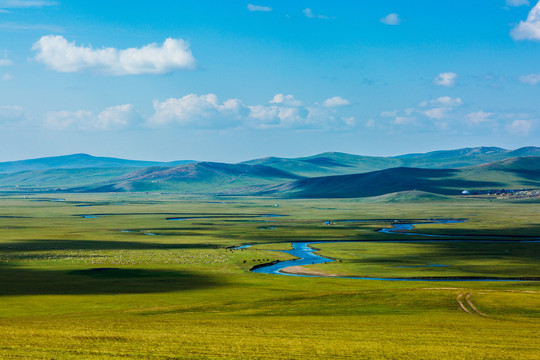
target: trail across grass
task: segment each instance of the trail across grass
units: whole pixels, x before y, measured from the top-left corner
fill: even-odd
[[[292,259],[290,255],[274,250],[289,249],[291,241],[343,240],[390,240],[392,235],[375,232],[386,224],[375,222],[324,224],[331,219],[421,218],[468,218],[468,222],[451,226],[428,224],[416,227],[415,232],[481,235],[503,235],[517,239],[540,234],[540,204],[469,200],[424,204],[387,204],[342,200],[282,201],[274,208],[275,200],[244,198],[212,199],[153,194],[120,194],[86,195],[62,194],[66,201],[53,201],[58,195],[23,196],[9,195],[0,200],[0,358],[63,359],[263,359],[333,358],[368,359],[535,359],[540,349],[540,284],[534,282],[469,283],[385,282],[327,278],[300,278],[250,273],[249,268],[268,261]],[[308,268],[326,273],[347,274],[405,275],[492,274],[538,276],[538,243],[386,243],[320,243],[321,253],[343,261]],[[167,217],[194,214],[221,216],[170,222]],[[247,243],[260,245],[240,251],[229,248]],[[96,218],[82,218],[81,214],[103,214]],[[259,214],[288,215],[280,217],[263,217]],[[429,264],[450,265],[431,268]]]

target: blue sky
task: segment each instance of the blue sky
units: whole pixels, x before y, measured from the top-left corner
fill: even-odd
[[[338,151],[369,155],[389,155],[473,146],[496,146],[512,148],[540,144],[540,6],[535,1],[517,0],[301,1],[94,1],[0,0],[0,161],[85,152],[93,155],[155,160],[195,159],[233,162],[266,156],[296,157],[329,151]]]

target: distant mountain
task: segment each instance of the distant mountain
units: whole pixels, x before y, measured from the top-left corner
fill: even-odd
[[[377,157],[354,155],[336,152],[330,152],[308,157],[294,158],[280,158],[272,157],[247,161],[242,164],[256,164],[269,166],[286,171],[294,173],[301,176],[309,177],[329,175],[348,174],[366,172],[399,166],[403,163],[399,160],[387,157]]]
[[[478,147],[387,157],[362,156],[336,152],[329,152],[307,157],[291,158],[261,158],[237,164],[210,162],[179,161],[166,163],[91,156],[80,154],[0,163],[0,186],[7,191],[23,187],[27,191],[57,188],[78,191],[114,192],[119,191],[148,191],[213,194],[262,195],[294,197],[369,197],[416,190],[441,195],[457,194],[463,190],[479,190],[503,188],[538,188],[540,176],[540,148],[532,147],[510,150],[494,147]],[[403,199],[403,194],[396,197]]]
[[[275,168],[294,173],[301,176],[312,177],[331,175],[357,174],[398,167],[407,167],[441,169],[456,168],[482,164],[519,156],[540,156],[540,147],[527,147],[511,151],[496,147],[477,147],[454,150],[446,150],[414,154],[409,154],[392,157],[379,157],[354,155],[336,152],[330,152],[308,157],[292,158],[281,158],[271,157],[247,161],[243,164],[254,164],[270,166]]]
[[[111,168],[93,168],[71,169],[51,169],[41,170],[23,171],[12,173],[0,173],[0,188],[5,187],[14,188],[12,187],[31,189],[62,188],[63,189],[89,185],[109,181],[135,169],[131,168],[117,167]]]
[[[72,155],[58,156],[16,161],[4,162],[0,162],[0,173],[12,173],[22,171],[42,170],[51,169],[64,169],[87,168],[116,168],[121,167],[136,168],[154,166],[175,166],[195,162],[190,160],[185,160],[170,162],[159,162],[147,161],[129,160],[107,157],[96,157],[86,154],[74,154]]]
[[[413,167],[436,168],[455,168],[481,164],[518,156],[540,156],[540,148],[530,147],[525,151],[522,149],[512,151],[496,147],[478,147],[474,148],[466,148],[454,150],[446,150],[430,152],[422,154],[411,154],[394,157],[403,161],[403,166]],[[523,155],[519,155],[522,151]]]
[[[300,176],[264,165],[232,164],[209,162],[199,162],[170,168],[156,167],[146,168],[134,171],[114,179],[106,184],[85,189],[87,191],[107,192],[112,191],[168,191],[181,192],[214,193],[227,188],[264,184],[273,184],[281,182],[300,179]]]
[[[485,190],[531,188],[540,188],[540,157],[519,157],[486,164],[457,169],[429,169],[400,167],[360,174],[328,176],[303,179],[272,186],[241,189],[241,193],[248,195],[265,195],[296,198],[349,198],[378,196],[387,194],[413,190],[443,195],[458,195],[464,190]]]

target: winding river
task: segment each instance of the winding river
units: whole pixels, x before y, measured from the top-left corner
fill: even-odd
[[[312,248],[311,245],[323,243],[335,243],[340,241],[311,241],[309,242],[292,242],[293,250],[273,250],[286,253],[296,257],[297,259],[260,266],[251,271],[258,273],[281,275],[303,277],[329,277],[364,280],[401,281],[526,281],[521,279],[487,278],[387,278],[365,277],[343,277],[316,275],[296,274],[283,271],[288,267],[309,265],[332,262],[335,261],[315,254],[317,250]],[[447,224],[464,222],[466,220],[460,219],[448,219],[444,220],[432,220],[415,223],[393,223],[391,228],[380,229],[379,232],[386,233],[406,235],[414,235],[436,237],[448,237],[444,235],[421,234],[409,232],[415,225],[422,224]],[[421,240],[391,240],[383,242],[426,242]],[[251,247],[251,245],[243,245],[235,249],[243,249]],[[428,242],[437,241],[450,241],[448,240],[428,240]],[[433,265],[426,265],[426,267],[437,266],[443,266],[435,264]],[[525,242],[538,242],[538,240],[529,240]],[[372,242],[381,242],[383,241],[369,241]],[[366,241],[357,241],[360,242],[368,242]]]

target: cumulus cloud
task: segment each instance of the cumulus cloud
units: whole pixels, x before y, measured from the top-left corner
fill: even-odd
[[[350,105],[350,103],[349,101],[338,96],[330,98],[326,99],[323,103],[323,106],[328,107],[337,107]]]
[[[424,111],[424,114],[431,119],[439,119],[437,120],[444,118],[446,114],[447,113],[453,109],[445,107],[441,107],[439,108],[434,108]]]
[[[18,106],[9,105],[7,106],[0,106],[0,122],[10,122],[23,120],[25,117],[25,115],[22,107]]]
[[[447,96],[443,96],[436,99],[428,101],[424,101],[419,104],[420,107],[433,106],[448,106],[452,107],[459,106],[463,104],[463,101],[459,98],[454,98]]]
[[[524,5],[528,6],[529,5],[529,1],[527,0],[506,0],[506,4],[509,6],[516,7]]]
[[[540,41],[540,2],[538,2],[530,11],[526,20],[524,21],[520,21],[518,25],[511,30],[510,34],[514,40],[533,40]]]
[[[311,105],[307,105],[290,95],[277,94],[273,99],[269,101],[269,105],[259,105],[249,106],[250,113],[249,113],[247,125],[251,127],[261,129],[280,128],[303,129],[332,129],[336,130],[354,126],[356,121],[354,117],[348,116],[343,116],[338,112],[337,108],[344,105],[343,101],[349,102],[339,97],[327,99],[321,104],[316,103]]]
[[[533,85],[540,83],[540,74],[527,74],[529,75],[520,76],[519,79],[522,82],[526,84]]]
[[[338,100],[333,98],[327,99],[332,106],[316,103],[308,105],[297,99],[292,95],[278,93],[266,104],[246,105],[239,99],[230,99],[220,102],[215,94],[198,95],[190,94],[180,98],[171,98],[162,102],[154,101],[154,113],[148,120],[148,125],[154,127],[173,125],[191,128],[210,129],[219,129],[241,127],[260,129],[285,128],[292,129],[339,129],[352,126],[356,123],[353,117],[341,115],[338,111]]]
[[[263,12],[268,12],[272,11],[272,8],[267,6],[262,6],[258,5],[248,4],[247,7],[248,10],[254,12],[258,11]]]
[[[441,73],[434,79],[434,83],[438,85],[443,86],[449,87],[454,86],[457,78],[457,74],[453,72],[444,72],[446,73]]]
[[[393,118],[392,124],[399,125],[408,125],[412,124],[417,125],[434,125],[441,129],[448,127],[448,123],[439,122],[448,116],[448,114],[454,111],[456,107],[463,105],[463,101],[459,98],[454,98],[447,96],[443,96],[438,98],[427,101],[423,101],[416,107],[407,108],[400,110],[384,111],[379,114],[381,118]],[[429,123],[425,122],[426,119],[433,120],[439,121],[435,123]]]
[[[4,81],[8,81],[13,79],[13,76],[11,74],[7,73],[2,75],[2,80]]]
[[[431,119],[435,119],[439,120],[443,118],[456,107],[464,104],[460,98],[455,98],[444,96],[433,100],[425,101],[420,104],[420,107],[431,107],[431,109],[423,111],[424,115]]]
[[[472,112],[466,115],[466,117],[469,121],[469,123],[474,124],[479,124],[483,122],[486,122],[490,120],[490,117],[494,115],[494,113],[491,113],[482,111],[478,111],[476,112]]]
[[[387,25],[398,25],[402,22],[401,21],[398,14],[396,13],[391,13],[380,19],[380,22]]]
[[[195,69],[196,62],[189,48],[189,44],[181,39],[168,38],[160,45],[154,43],[138,48],[131,48],[120,50],[113,48],[94,49],[90,46],[78,46],[73,42],[69,42],[62,36],[47,35],[42,37],[33,45],[32,49],[37,51],[36,60],[43,63],[53,70],[60,72],[76,72],[88,69],[116,76],[127,75],[152,74],[164,74],[180,69]]]
[[[91,131],[110,130],[118,130],[126,127],[130,124],[138,120],[139,116],[134,109],[133,105],[129,104],[124,104],[107,108],[96,115],[89,111],[82,110],[76,111],[67,111],[49,112],[46,117],[45,121],[45,125],[50,128],[57,130],[65,130],[70,129]]]
[[[507,131],[515,135],[525,136],[527,135],[532,131],[534,123],[532,120],[514,120],[514,121],[506,126]]]
[[[174,123],[183,126],[201,128],[223,128],[232,127],[238,125],[243,114],[246,114],[246,108],[239,99],[229,99],[222,103],[218,102],[218,97],[214,94],[201,95],[189,94],[181,98],[170,98],[162,102],[154,101],[154,107],[155,113],[149,120],[150,126],[160,126]]]
[[[279,93],[274,96],[272,100],[270,100],[270,103],[275,104],[279,104],[284,106],[297,107],[301,106],[304,104],[302,102],[298,100],[292,95],[286,95]]]

